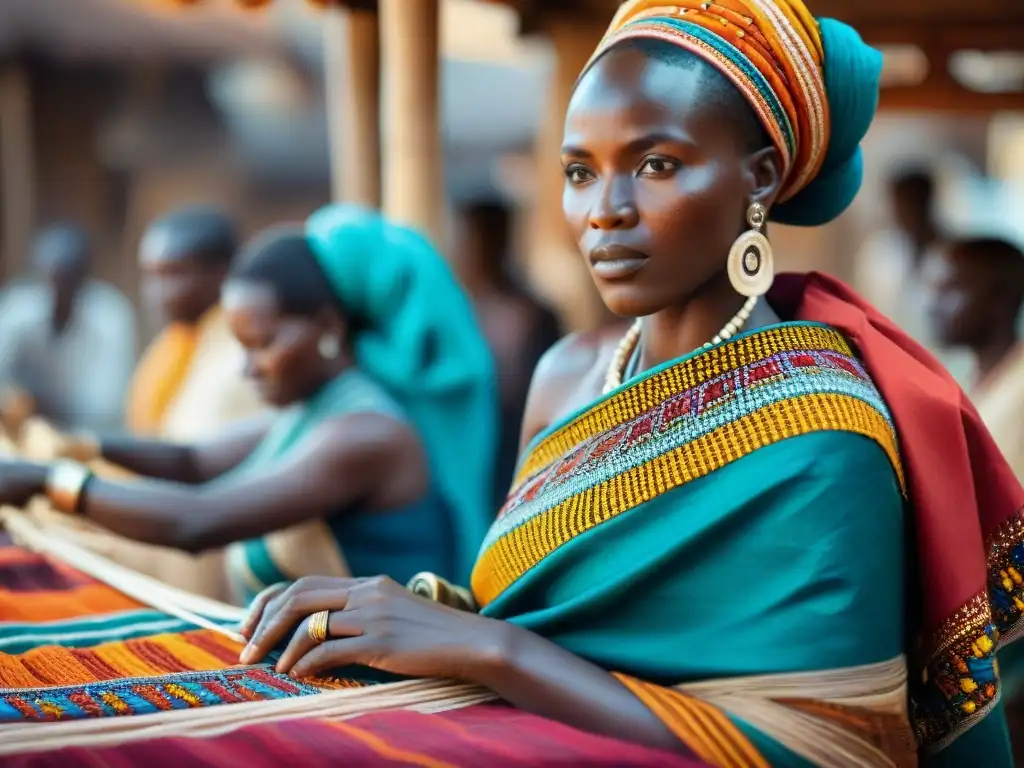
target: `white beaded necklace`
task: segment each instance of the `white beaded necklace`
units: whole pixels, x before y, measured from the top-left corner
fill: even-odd
[[[605,394],[621,386],[625,373],[625,369],[639,342],[642,324],[642,320],[638,317],[620,341],[607,370],[604,387]],[[758,296],[750,296],[741,308],[710,341],[703,344],[702,349],[709,349],[734,335],[744,326],[757,302]]]

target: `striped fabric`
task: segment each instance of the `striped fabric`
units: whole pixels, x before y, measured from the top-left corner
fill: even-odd
[[[298,682],[276,673],[268,666],[238,667],[237,660],[242,646],[211,630],[198,630],[173,617],[147,609],[128,597],[75,571],[19,548],[0,547],[0,723],[76,719],[143,714],[245,701],[273,700],[313,694],[351,684],[335,681]]]
[[[20,728],[36,720],[43,740],[50,721],[144,714],[307,696],[355,684],[348,681],[323,679],[298,681],[278,675],[266,666],[236,667],[240,645],[213,631],[190,629],[179,620],[148,609],[73,570],[16,547],[0,545],[0,744],[6,728]],[[704,767],[704,762],[590,734],[500,705],[479,705],[432,716],[399,710],[369,714],[344,722],[312,718],[263,722],[208,738],[136,739],[111,747],[69,747],[0,758],[5,768],[97,766],[203,766],[221,768],[292,765],[319,766],[360,765],[442,768],[483,765],[495,768],[542,765]]]
[[[770,768],[769,764],[734,723],[718,708],[675,690],[624,676],[617,676],[621,682],[671,729],[674,734],[698,756],[717,768]]]
[[[704,762],[584,733],[564,725],[495,705],[483,705],[432,716],[403,711],[372,714],[348,721],[303,720],[252,726],[209,739],[173,738],[126,744],[118,747],[98,749],[70,748],[46,754],[4,758],[4,768],[131,768],[142,765],[152,768],[191,766],[206,768],[274,768],[293,765],[308,768],[335,768],[339,766],[401,766],[408,768],[505,768],[543,766],[589,766],[593,768],[702,768]]]

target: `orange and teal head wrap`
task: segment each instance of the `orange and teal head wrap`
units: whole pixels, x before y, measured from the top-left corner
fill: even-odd
[[[770,217],[783,223],[810,226],[826,223],[840,214],[852,201],[861,185],[863,170],[860,142],[872,121],[877,105],[882,56],[864,43],[853,29],[835,20],[814,18],[801,0],[687,0],[670,4],[660,0],[629,0],[621,6],[590,62],[623,40],[642,38],[661,40],[689,51],[720,71],[747,99],[781,157],[784,184]]]

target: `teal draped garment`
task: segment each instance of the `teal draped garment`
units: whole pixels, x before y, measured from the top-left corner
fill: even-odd
[[[485,541],[472,583],[484,615],[514,622],[609,670],[661,686],[740,676],[835,669],[890,661],[905,652],[905,503],[900,462],[890,415],[874,384],[840,335],[819,325],[786,323],[734,338],[727,343],[655,369],[540,434],[525,452],[513,494]],[[803,768],[808,762],[747,723],[732,720],[772,766]],[[970,733],[960,739],[995,766],[1005,765],[1005,734],[981,735],[979,746]]]
[[[422,570],[451,575],[455,573],[454,549],[449,507],[440,493],[433,487],[422,499],[405,507],[387,510],[342,509],[324,520],[323,536],[333,536],[334,541],[322,544],[340,550],[352,575],[357,577],[385,574],[403,583]],[[362,372],[354,369],[341,373],[307,401],[292,406],[281,413],[257,448],[236,468],[214,482],[238,482],[246,477],[266,471],[301,446],[306,439],[327,420],[357,413],[376,413],[401,421],[408,421],[399,405]],[[296,578],[276,562],[266,537],[233,544],[228,551],[229,576],[235,593],[250,599],[264,587]]]

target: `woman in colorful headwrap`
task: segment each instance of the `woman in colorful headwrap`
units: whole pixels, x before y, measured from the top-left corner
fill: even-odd
[[[252,242],[226,280],[221,301],[228,324],[247,352],[246,368],[264,400],[282,411],[235,428],[220,438],[190,446],[122,437],[102,441],[102,458],[152,480],[115,482],[93,477],[81,464],[0,464],[0,497],[12,504],[46,491],[56,506],[128,538],[192,552],[228,545],[228,577],[239,600],[247,600],[269,585],[307,575],[364,576],[385,573],[403,582],[420,571],[437,569],[453,578],[466,578],[491,518],[488,500],[496,414],[492,362],[470,305],[442,260],[422,237],[363,209],[338,206],[324,209],[310,217],[305,230],[275,229]]]
[[[800,0],[726,0],[720,3],[635,0],[624,4],[576,86],[566,118],[564,210],[604,300],[618,316],[641,318],[617,332],[571,337],[538,366],[524,427],[526,444],[516,486],[483,545],[471,582],[479,614],[435,606],[386,580],[310,580],[258,599],[245,632],[253,639],[242,661],[259,660],[298,624],[277,667],[299,676],[362,663],[398,674],[450,677],[485,684],[512,705],[592,731],[694,754],[714,766],[1010,766],[994,652],[1020,632],[1024,593],[1015,575],[1024,564],[1024,494],[956,384],[925,352],[841,284],[819,274],[774,276],[766,220],[818,226],[842,213],[861,185],[860,142],[875,112],[882,58],[841,22],[813,19]]]

